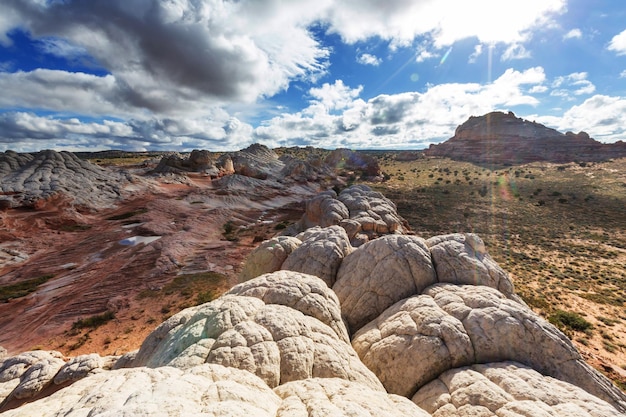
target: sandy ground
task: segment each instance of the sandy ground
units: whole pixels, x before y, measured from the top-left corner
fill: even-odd
[[[161,322],[178,311],[197,303],[199,294],[210,291],[215,297],[237,283],[237,275],[247,254],[261,241],[277,233],[273,226],[283,221],[295,221],[302,215],[301,203],[309,195],[296,193],[288,196],[267,190],[262,200],[248,201],[245,195],[231,196],[217,193],[208,177],[194,176],[186,183],[153,183],[141,189],[135,189],[130,197],[113,209],[87,213],[78,213],[67,200],[57,199],[41,204],[37,210],[11,209],[0,213],[0,285],[8,285],[40,277],[51,277],[29,295],[0,302],[0,344],[12,354],[34,349],[53,349],[72,356],[84,353],[121,354],[138,348],[145,337]],[[203,274],[214,278],[168,290],[176,277]],[[76,327],[81,321],[108,313],[115,317],[99,327]],[[128,238],[161,236],[152,242],[127,245]],[[224,226],[229,221],[233,229],[227,241],[224,235]]]

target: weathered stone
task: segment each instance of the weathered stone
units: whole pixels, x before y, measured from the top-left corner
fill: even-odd
[[[404,397],[373,390],[360,384],[336,378],[313,378],[300,381],[289,382],[274,389],[275,393],[281,398],[282,402],[275,417],[310,417],[314,416],[337,417],[409,417],[425,417],[429,414]]]
[[[521,364],[513,362],[483,364],[449,370],[421,389],[413,397],[414,402],[436,417],[486,416],[560,416],[603,417],[625,415],[608,403],[595,397],[577,386],[542,375],[536,371]]]
[[[185,370],[168,367],[154,369],[146,368],[123,369],[95,374],[80,380],[66,388],[36,402],[23,405],[16,409],[5,411],[2,416],[13,417],[29,417],[33,416],[50,417],[63,416],[67,417],[102,416],[183,416],[202,415],[219,417],[234,416],[248,417],[253,416],[274,417],[281,402],[279,397],[271,391],[263,381],[248,372],[212,364],[205,364]]]
[[[309,229],[295,237],[304,242],[292,252],[282,264],[281,269],[305,273],[319,277],[330,287],[335,283],[337,272],[340,265],[344,258],[351,253],[353,249],[345,230],[339,226],[332,226],[324,228],[316,227]]]
[[[240,281],[245,281],[254,278],[263,274],[280,270],[283,263],[287,258],[302,242],[298,238],[287,236],[280,236],[269,239],[263,242],[249,254],[240,275]]]
[[[95,353],[93,354],[78,356],[69,360],[68,362],[64,364],[54,378],[54,383],[58,385],[68,382],[73,382],[83,378],[92,373],[102,371],[104,366],[104,359]]]
[[[59,352],[51,351],[32,351],[30,352],[25,352],[16,356],[3,358],[0,362],[0,401],[10,397],[20,399],[31,398],[41,391],[48,385],[52,383],[54,377],[64,364],[62,356]]]
[[[325,298],[309,298],[301,304],[297,302],[294,307],[277,304],[283,296],[281,291],[269,291],[266,295],[271,303],[266,303],[260,298],[227,294],[210,303],[185,310],[171,317],[146,338],[135,359],[133,365],[155,367],[169,365],[185,369],[205,362],[240,368],[253,373],[260,377],[271,387],[294,380],[316,377],[337,377],[366,384],[374,389],[384,389],[376,377],[363,365],[350,345],[336,334],[337,325],[332,328],[309,314],[323,313],[324,308],[312,308],[311,302]],[[314,277],[304,277],[298,273],[283,271],[279,275],[287,288],[291,283],[294,292],[298,294]],[[247,291],[252,291],[250,286],[258,282],[263,288],[267,287],[267,275],[240,285],[247,285]],[[294,296],[285,297],[287,305],[294,302]],[[301,305],[304,312],[292,308]],[[319,289],[324,284],[320,281],[315,286]],[[333,299],[324,299],[333,304]]]
[[[524,303],[514,292],[514,286],[508,275],[488,254],[483,241],[474,233],[456,234],[452,234],[433,237],[425,241],[430,250],[437,274],[437,281],[444,283],[479,285],[484,285],[497,289],[506,296],[519,302]]]
[[[352,334],[396,302],[415,294],[419,294],[423,289],[436,282],[436,278],[429,251],[423,239],[415,236],[395,235],[387,235],[364,244],[345,258],[337,272],[337,280],[333,288],[340,300],[343,314],[347,321]]]

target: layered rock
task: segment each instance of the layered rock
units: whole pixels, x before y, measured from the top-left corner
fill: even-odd
[[[564,134],[540,124],[519,118],[512,113],[493,112],[479,117],[471,117],[457,128],[453,137],[440,144],[432,145],[424,152],[429,156],[436,156],[478,163],[513,164],[541,161],[548,161],[561,163],[576,161],[598,161],[626,156],[626,143],[621,141],[613,144],[604,144],[591,139],[585,131],[577,134],[570,132]]]
[[[209,151],[205,150],[193,150],[186,158],[177,153],[168,154],[162,157],[157,166],[152,172],[156,174],[169,174],[167,173],[182,174],[188,172],[198,172],[215,177],[232,173],[232,167],[224,166],[218,168],[213,161]]]
[[[322,307],[322,318],[331,319],[330,325],[318,319],[320,310],[319,306],[312,307],[311,303],[337,303],[336,298],[323,283],[311,284],[319,278],[293,272],[284,271],[278,273],[281,280],[290,282],[291,292],[272,291],[270,296],[261,296],[261,292],[248,292],[249,296],[236,294],[247,293],[238,287],[211,303],[185,310],[173,316],[156,329],[143,343],[133,363],[134,366],[158,367],[167,365],[182,368],[188,368],[204,363],[214,363],[246,370],[259,376],[271,387],[291,381],[315,377],[338,377],[364,384],[374,389],[382,390],[382,386],[373,374],[363,365],[349,343],[338,314],[326,315],[323,311],[334,310],[332,305]],[[294,302],[292,291],[296,288],[302,288],[297,292],[306,296],[312,286],[325,294],[321,297],[302,297],[299,302]],[[241,285],[257,285],[265,286],[269,276],[262,276]]]
[[[78,205],[91,208],[111,207],[122,195],[124,185],[136,180],[127,175],[104,169],[80,159],[71,153],[46,150],[36,153],[17,153],[10,150],[0,154],[0,192],[1,206],[7,208],[21,206],[35,207],[39,201],[52,198],[60,193]]]
[[[471,416],[560,416],[603,417],[622,415],[612,406],[575,386],[553,378],[545,376],[530,368],[516,362],[502,362],[475,365],[451,370],[443,373],[438,378],[422,388],[413,397],[413,401],[434,416],[448,416],[452,417]]]
[[[307,201],[305,214],[290,232],[298,233],[314,226],[326,227],[333,225],[340,225],[345,229],[353,246],[358,246],[370,240],[386,234],[403,234],[409,231],[408,222],[398,215],[396,205],[380,193],[372,190],[367,185],[354,185],[341,191],[338,196],[332,189],[322,192]]]
[[[154,415],[277,416],[452,416],[565,415],[596,416],[625,415],[626,395],[584,362],[568,338],[529,309],[516,295],[508,275],[491,259],[478,235],[454,234],[425,239],[397,232],[370,240],[356,249],[350,245],[344,217],[337,224],[307,229],[296,237],[275,239],[261,245],[249,262],[257,262],[247,273],[283,268],[245,281],[212,302],[186,309],[168,319],[148,336],[138,351],[124,355],[111,367],[112,360],[89,355],[67,360],[49,352],[32,352],[0,360],[0,411],[12,416],[41,415],[46,416],[123,415],[146,414]],[[358,207],[347,198],[345,203],[328,192],[318,199],[334,214],[335,200],[345,207]],[[314,272],[324,278],[288,269],[284,266]],[[20,398],[34,401],[20,406]]]

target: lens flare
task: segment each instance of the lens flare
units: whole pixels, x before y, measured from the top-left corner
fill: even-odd
[[[451,52],[453,48],[451,46],[443,56],[440,61],[440,64],[438,65],[443,65],[447,59]]]

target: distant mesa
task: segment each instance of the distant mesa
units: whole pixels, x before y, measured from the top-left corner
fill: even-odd
[[[432,145],[425,152],[427,156],[447,157],[452,159],[477,163],[514,164],[542,161],[559,163],[574,162],[593,162],[615,158],[626,157],[626,143],[622,141],[611,144],[604,144],[593,139],[585,132],[576,133],[568,132],[564,134],[541,124],[516,117],[512,112],[492,112],[482,116],[471,117],[457,128],[453,137],[440,144]]]

